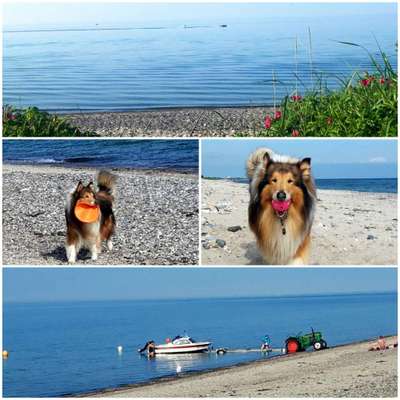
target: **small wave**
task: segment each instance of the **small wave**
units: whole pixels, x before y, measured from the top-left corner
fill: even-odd
[[[40,158],[36,160],[34,160],[35,163],[42,164],[61,164],[62,162],[62,160],[58,160],[51,158]]]
[[[64,161],[60,160],[57,160],[53,158],[22,158],[18,159],[12,158],[4,158],[4,162],[5,161],[12,164],[60,164]]]
[[[87,156],[85,157],[69,157],[64,159],[63,162],[66,163],[89,163],[98,160],[98,157],[92,156],[93,157]]]

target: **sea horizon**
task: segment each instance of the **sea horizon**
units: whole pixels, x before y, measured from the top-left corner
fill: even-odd
[[[315,181],[317,189],[326,190],[345,190],[357,192],[382,193],[398,193],[398,181],[397,177],[389,178],[385,177],[373,178],[364,178],[315,178]],[[220,177],[212,177],[202,176],[202,179],[213,180],[225,180],[240,184],[248,184],[248,178]]]
[[[249,295],[243,296],[210,296],[188,297],[174,297],[146,298],[137,298],[93,299],[79,299],[73,300],[69,299],[64,300],[60,299],[54,300],[42,300],[26,301],[4,300],[4,304],[50,304],[48,303],[57,304],[91,303],[118,302],[157,302],[164,301],[168,302],[183,301],[223,300],[243,300],[272,299],[322,297],[344,297],[353,296],[376,295],[397,295],[397,291],[356,291],[352,292],[339,292],[292,294],[262,296],[258,295],[253,296]]]

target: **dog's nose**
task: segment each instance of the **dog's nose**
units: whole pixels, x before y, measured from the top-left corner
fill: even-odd
[[[277,194],[277,199],[280,201],[284,201],[286,198],[286,193],[283,191],[279,191]]]

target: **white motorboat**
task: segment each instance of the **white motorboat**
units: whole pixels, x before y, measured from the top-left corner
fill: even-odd
[[[188,336],[178,336],[164,344],[155,344],[155,354],[169,354],[190,353],[194,353],[207,352],[212,344],[211,342],[197,342]]]

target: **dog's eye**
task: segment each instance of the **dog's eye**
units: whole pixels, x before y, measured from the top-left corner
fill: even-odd
[[[272,182],[275,183],[278,181],[277,178],[275,178],[271,179]]]
[[[294,182],[293,179],[289,179],[288,182],[290,184],[292,184]]]

